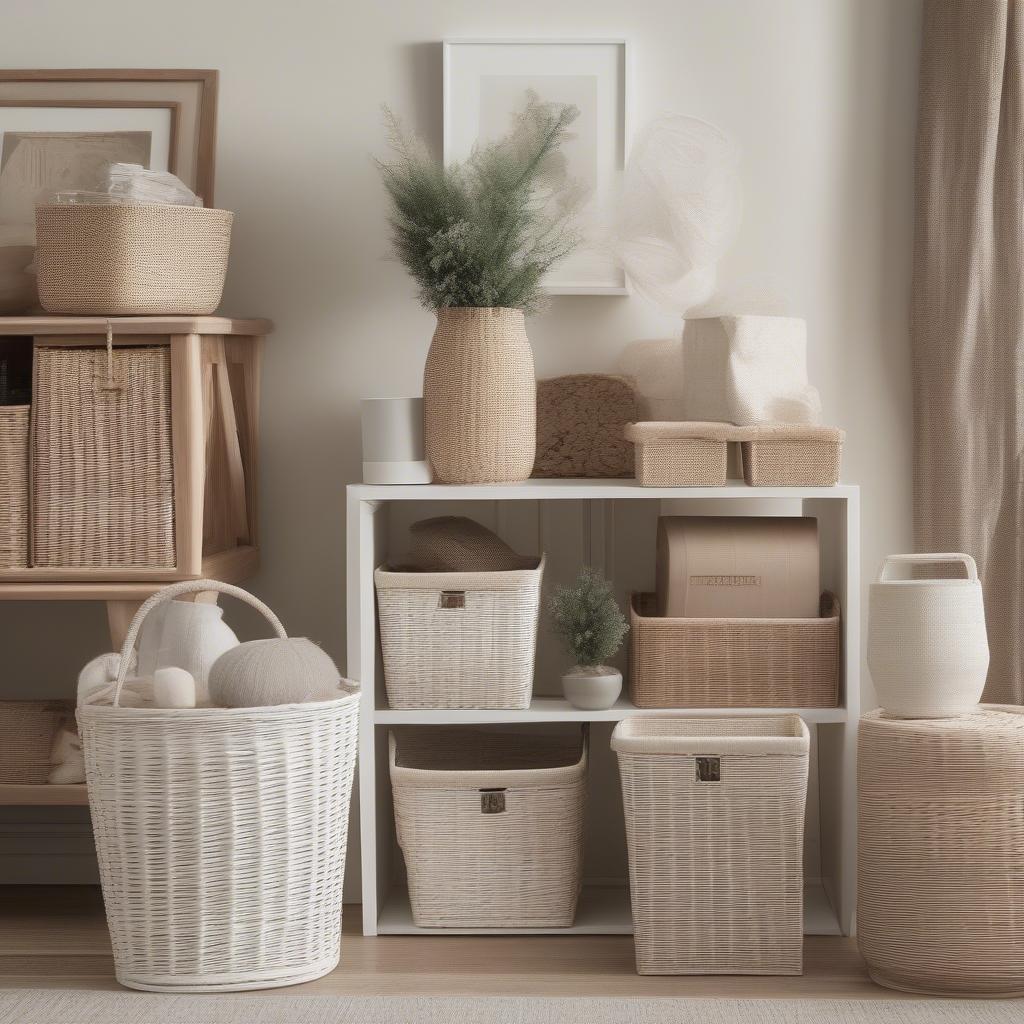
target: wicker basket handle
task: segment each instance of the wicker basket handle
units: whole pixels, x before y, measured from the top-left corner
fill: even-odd
[[[279,638],[286,639],[287,634],[281,622],[271,609],[250,593],[234,585],[207,579],[200,579],[175,583],[161,589],[148,598],[139,608],[128,629],[121,652],[119,669],[113,696],[113,706],[118,708],[120,695],[127,678],[130,655],[135,646],[141,626],[148,615],[155,607],[184,594],[215,591],[232,596],[254,607],[266,618]]]
[[[963,565],[968,581],[978,581],[978,575],[976,563],[972,556],[964,553],[928,553],[901,554],[889,555],[884,559],[879,572],[878,582],[887,582],[893,579],[889,571],[894,564],[919,564],[958,563]]]

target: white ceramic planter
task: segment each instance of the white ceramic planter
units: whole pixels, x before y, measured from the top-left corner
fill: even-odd
[[[403,398],[366,399],[361,402],[363,461],[363,482],[371,484],[422,484],[431,482],[432,474],[425,456],[423,398]]]
[[[877,581],[871,585],[868,630],[868,662],[880,704],[891,715],[907,718],[936,718],[953,717],[970,711],[980,700],[986,679],[989,660],[982,591],[973,557],[960,553],[890,555],[882,564]],[[897,567],[939,563],[963,563],[967,579],[901,579],[896,576]]]
[[[582,666],[576,665],[562,676],[563,692],[566,699],[573,707],[582,710],[604,710],[612,707],[620,695],[622,687],[622,673],[610,666]]]

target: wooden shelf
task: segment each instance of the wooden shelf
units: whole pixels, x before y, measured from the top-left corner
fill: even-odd
[[[85,784],[71,785],[37,785],[8,783],[0,785],[0,806],[80,806],[89,804]]]
[[[188,334],[211,335],[231,335],[259,337],[273,332],[273,322],[262,318],[237,319],[219,316],[192,317],[178,316],[155,317],[110,317],[109,321],[115,334],[134,334],[175,335]],[[14,336],[95,334],[104,335],[109,318],[97,317],[73,317],[41,314],[34,316],[0,316],[0,335]]]

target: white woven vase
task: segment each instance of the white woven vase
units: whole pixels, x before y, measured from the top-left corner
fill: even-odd
[[[529,478],[533,468],[536,444],[536,384],[533,358],[521,310],[504,308],[448,308],[437,310],[437,326],[425,365],[423,394],[426,456],[439,483],[470,483],[519,482]]]
[[[883,561],[877,582],[871,584],[868,631],[868,662],[880,704],[891,715],[908,718],[944,718],[968,713],[979,703],[985,684],[989,659],[982,590],[973,557],[960,553],[891,555]],[[897,566],[911,566],[959,563],[965,567],[966,579],[896,578]]]

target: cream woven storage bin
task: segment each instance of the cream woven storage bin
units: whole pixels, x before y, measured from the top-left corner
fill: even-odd
[[[5,701],[0,701],[0,784],[46,785],[51,768],[51,750],[55,732],[61,720],[69,711],[69,703],[59,701]]]
[[[613,731],[611,745],[618,755],[628,844],[637,972],[641,974],[798,974],[802,973],[803,889],[802,859],[809,744],[808,728],[798,716],[710,719],[633,717],[622,720]]]
[[[939,995],[1024,997],[1024,707],[985,705],[957,718],[901,721],[876,710],[860,719],[858,765],[858,943],[873,979],[886,987]]]
[[[0,406],[0,569],[26,568],[28,564],[29,500],[28,480],[30,407],[24,406]]]
[[[34,361],[34,398],[32,440],[32,563],[38,568],[170,568],[175,565],[170,373],[169,348],[162,346],[103,349],[36,346]]]
[[[635,444],[635,466],[636,478],[642,486],[723,486],[727,480],[728,444],[733,428],[726,424],[691,422],[641,422],[626,425],[624,436]]]
[[[426,708],[449,709],[526,709],[530,705],[544,560],[540,559],[534,569],[473,573],[393,572],[378,567],[375,577],[386,688],[390,707],[397,709]]]
[[[584,731],[571,736],[490,730],[431,727],[389,734],[390,767],[397,837],[405,859],[413,918],[417,927],[450,928],[569,928],[574,921],[581,882],[588,742]]]
[[[631,605],[629,696],[638,708],[705,707],[833,707],[839,704],[839,679],[841,628],[839,603],[831,593],[822,595],[821,618],[679,618],[655,616],[655,595],[634,593]]]
[[[208,315],[215,311],[220,302],[227,269],[233,213],[223,210],[171,205],[78,205],[53,204],[36,207],[36,261],[40,302],[49,313],[110,316],[135,315]]]
[[[353,692],[333,700],[256,708],[174,710],[85,705],[77,710],[86,759],[88,791],[117,979],[128,987],[153,991],[202,992],[266,988],[312,980],[331,971],[339,962],[343,880],[350,796],[356,758],[359,694]],[[128,632],[120,661],[125,670],[142,621],[156,604],[187,593],[215,590],[239,597],[263,612],[280,638],[287,634],[273,613],[245,591],[209,579],[177,583],[158,592],[141,607]],[[117,692],[126,681],[122,670]]]
[[[771,424],[742,429],[748,436],[741,441],[741,448],[744,478],[747,484],[753,486],[833,486],[839,482],[842,447],[844,432],[834,427],[797,424]]]

